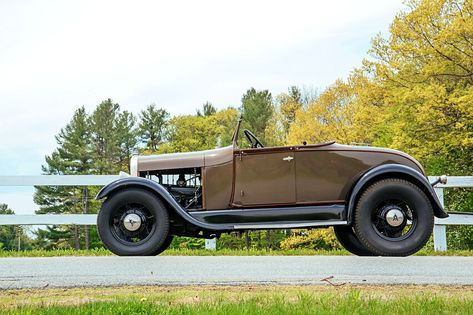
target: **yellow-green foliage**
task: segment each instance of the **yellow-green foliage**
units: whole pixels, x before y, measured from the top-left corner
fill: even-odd
[[[292,144],[300,143],[304,141],[311,143],[315,143],[332,140],[335,140],[340,143],[369,143],[374,136],[373,133],[375,123],[381,119],[379,108],[375,106],[376,98],[372,97],[372,90],[367,78],[360,73],[355,73],[345,82],[338,80],[326,90],[312,103],[305,108],[301,108],[296,112],[295,121],[290,127],[288,135],[288,142]]]
[[[320,95],[314,102],[298,110],[288,135],[288,143],[300,143],[304,140],[313,143],[334,139],[343,143],[363,143],[400,149],[413,155],[426,165],[427,170],[459,175],[470,175],[473,170],[473,79],[473,1],[445,0],[425,1],[407,1],[407,9],[397,15],[390,28],[390,37],[384,38],[380,35],[373,40],[370,52],[372,59],[364,61],[361,68],[355,70],[346,81],[337,81]]]
[[[385,87],[384,105],[386,109],[389,138],[388,145],[411,152],[419,158],[428,160],[437,155],[444,155],[448,158],[454,152],[467,153],[470,160],[473,147],[473,45],[473,5],[471,0],[464,1],[450,0],[439,0],[435,1],[408,1],[409,11],[398,14],[391,27],[389,40],[379,36],[374,40],[371,52],[377,60],[366,65],[375,75],[375,82]]]
[[[168,141],[162,144],[157,151],[149,150],[143,150],[141,154],[164,153],[185,152],[212,149],[218,146],[225,146],[231,144],[231,139],[238,115],[237,109],[232,108],[229,108],[218,111],[211,115],[206,116],[190,115],[184,115],[171,118],[167,124],[168,131]]]
[[[301,248],[322,249],[327,250],[340,249],[341,247],[340,243],[338,242],[332,228],[327,229],[297,230],[293,230],[293,235],[283,240],[280,245],[281,249],[286,250]]]

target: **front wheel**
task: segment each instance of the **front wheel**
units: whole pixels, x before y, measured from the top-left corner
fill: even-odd
[[[389,178],[374,183],[363,192],[356,206],[353,225],[355,233],[362,245],[375,254],[383,256],[408,256],[418,251],[425,245],[432,233],[434,221],[433,209],[430,201],[424,192],[416,185],[406,180],[393,178]]]
[[[98,216],[97,226],[99,235],[101,239],[107,248],[114,253],[121,256],[150,256],[155,255],[167,248],[172,240],[172,236],[169,235],[169,219],[166,207],[158,197],[149,191],[137,188],[130,188],[118,192],[109,197],[103,204]]]
[[[158,255],[167,249],[171,244],[174,238],[175,237],[171,234],[169,234],[166,238],[164,242],[160,247],[156,248],[154,252],[150,255]]]

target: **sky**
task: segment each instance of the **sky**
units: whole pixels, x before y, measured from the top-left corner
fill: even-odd
[[[122,108],[136,113],[153,103],[168,110],[173,115],[194,113],[204,102],[210,101],[216,108],[239,107],[242,94],[249,88],[268,89],[275,96],[293,85],[321,91],[337,79],[347,77],[352,69],[360,65],[370,46],[370,40],[379,32],[386,34],[395,15],[403,6],[401,0],[261,1],[155,1],[87,1],[16,1],[0,0],[0,175],[39,175],[45,157],[56,148],[54,136],[67,124],[76,109],[83,105],[89,112],[103,100],[110,98],[119,103]],[[37,207],[32,200],[33,187],[0,187],[0,203],[7,203],[18,214],[33,214]]]

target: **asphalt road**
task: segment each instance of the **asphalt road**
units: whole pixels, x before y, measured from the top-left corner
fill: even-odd
[[[139,257],[63,257],[41,258],[0,258],[0,289],[19,288],[136,285],[181,285],[216,284],[230,285],[243,284],[327,284],[322,278],[333,277],[329,280],[335,284],[345,283],[368,284],[424,284],[473,285],[473,257],[418,257],[396,258],[340,256],[176,256]]]

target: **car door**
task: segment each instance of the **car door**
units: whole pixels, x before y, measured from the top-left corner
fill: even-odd
[[[283,148],[264,148],[240,150],[235,151],[234,164],[234,185],[232,205],[236,207],[251,207],[292,204],[296,203],[295,182],[295,172],[294,147],[285,147]]]
[[[323,144],[295,147],[295,160],[297,164],[296,177],[296,200],[298,204],[335,203],[343,203],[348,191],[352,184],[351,181],[369,167],[352,156],[354,152],[342,150],[330,150],[326,148],[333,143],[329,142]]]

